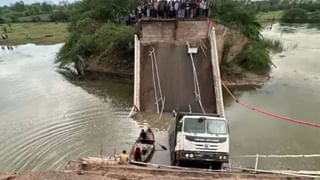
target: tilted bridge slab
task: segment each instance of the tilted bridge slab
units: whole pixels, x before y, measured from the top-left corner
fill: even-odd
[[[135,36],[135,74],[134,101],[135,109],[144,112],[170,112],[173,110],[189,112],[190,111],[197,113],[215,113],[224,116],[218,57],[214,30],[209,20],[169,20],[141,20],[139,25],[140,31],[139,37]]]

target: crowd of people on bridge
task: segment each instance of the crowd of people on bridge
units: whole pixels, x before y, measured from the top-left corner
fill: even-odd
[[[143,0],[132,13],[126,19],[127,24],[135,20],[143,18],[157,18],[161,19],[174,18],[207,18],[210,14],[211,0]]]

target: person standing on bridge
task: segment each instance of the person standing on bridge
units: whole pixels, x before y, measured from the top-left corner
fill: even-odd
[[[159,15],[160,17],[160,4],[162,4],[158,1],[155,1],[154,4],[154,17],[157,18],[158,18]]]
[[[175,1],[171,0],[168,5],[169,14],[169,18],[174,18],[174,2]]]
[[[152,5],[150,1],[148,3],[147,1],[146,8],[146,17],[149,18],[151,17],[151,13]]]
[[[208,17],[210,16],[210,11],[212,10],[213,6],[212,2],[210,1],[212,0],[205,0],[206,3],[205,16]]]
[[[178,0],[176,0],[176,2],[174,4],[174,16],[175,18],[179,17],[179,5],[180,5]]]
[[[200,4],[200,8],[201,14],[200,12],[200,17],[204,17],[205,16],[206,2],[203,0]]]
[[[190,18],[192,18],[196,17],[196,4],[195,0],[191,0],[190,7],[191,7],[191,11]]]
[[[136,12],[137,10],[136,14],[137,12],[137,19],[141,19],[142,17],[142,6],[140,5],[138,5]]]
[[[181,18],[185,18],[186,10],[186,4],[184,0],[181,0],[180,5],[180,7],[181,11],[180,9],[181,13]]]
[[[185,3],[185,8],[186,6],[185,10],[186,9],[185,13],[185,17],[188,18],[192,17],[191,16],[191,4],[190,0],[187,0]]]

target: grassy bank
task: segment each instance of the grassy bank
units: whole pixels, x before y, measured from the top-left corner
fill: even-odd
[[[284,13],[284,11],[280,10],[278,11],[261,12],[259,12],[256,16],[256,17],[259,23],[262,24],[266,24],[274,22],[279,22],[281,19]]]
[[[68,35],[69,34],[67,29],[68,23],[14,23],[10,25],[4,24],[0,25],[0,32],[7,31],[7,35],[10,37],[6,40],[0,40],[0,45],[16,45],[23,44],[32,43],[40,45],[44,45],[60,43],[65,42],[65,40]]]

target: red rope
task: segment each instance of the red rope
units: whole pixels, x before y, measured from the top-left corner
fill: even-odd
[[[233,94],[223,81],[221,81],[223,86],[231,97],[232,97],[234,101],[244,107],[262,114],[273,117],[278,119],[283,120],[290,122],[307,126],[315,127],[320,128],[320,123],[305,121],[306,120],[292,118],[282,115],[274,113],[267,111],[264,110],[247,104],[240,102]]]

